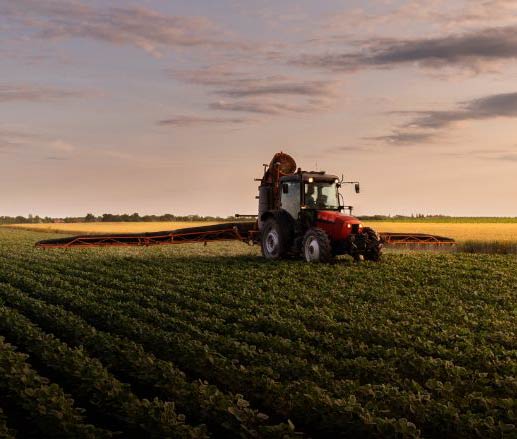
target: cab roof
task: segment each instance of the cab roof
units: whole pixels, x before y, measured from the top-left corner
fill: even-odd
[[[336,175],[326,174],[325,171],[298,171],[296,173],[281,177],[280,182],[297,181],[301,181],[308,182],[309,178],[312,178],[314,182],[332,182],[340,179]]]

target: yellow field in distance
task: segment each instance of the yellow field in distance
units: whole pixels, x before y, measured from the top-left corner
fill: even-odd
[[[459,242],[471,241],[481,241],[490,242],[494,241],[507,242],[517,242],[517,223],[448,223],[384,222],[366,221],[364,224],[371,227],[379,232],[402,232],[425,233],[443,236],[452,238]]]
[[[363,224],[371,227],[380,232],[401,232],[428,233],[452,238],[459,242],[471,240],[490,242],[494,241],[507,242],[517,242],[517,223],[437,223],[383,222],[367,221]],[[63,223],[41,224],[20,224],[7,226],[28,230],[74,234],[132,233],[161,231],[215,224],[220,222],[137,222],[133,223],[127,222],[101,222],[97,223]]]
[[[54,223],[32,224],[19,224],[9,225],[8,227],[18,228],[26,230],[31,230],[43,232],[48,232],[74,234],[96,234],[119,233],[132,233],[164,231],[190,227],[195,227],[216,224],[221,222],[210,222],[197,222],[108,222],[86,223]]]

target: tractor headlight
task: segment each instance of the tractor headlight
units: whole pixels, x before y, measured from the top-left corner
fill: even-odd
[[[347,223],[347,228],[351,229],[350,228],[353,226],[349,223]]]
[[[308,181],[309,183],[313,183],[314,182],[314,178],[313,177],[309,177]]]

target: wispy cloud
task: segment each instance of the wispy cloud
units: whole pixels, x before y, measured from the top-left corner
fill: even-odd
[[[414,116],[408,122],[396,128],[391,134],[374,137],[369,137],[368,140],[374,140],[389,144],[400,145],[414,145],[433,142],[443,129],[455,124],[466,121],[484,120],[498,118],[517,118],[517,93],[502,93],[483,97],[459,103],[454,110],[438,110],[407,112],[403,112],[398,114],[410,115]]]
[[[273,96],[277,95],[306,96],[336,96],[336,88],[340,82],[333,80],[318,80],[297,78],[292,76],[278,75],[264,75],[260,76],[242,72],[238,72],[218,67],[213,67],[200,70],[177,71],[173,71],[172,74],[176,79],[186,83],[205,86],[212,87],[214,93],[225,97],[238,98],[254,96]]]
[[[481,70],[493,61],[512,60],[517,59],[517,26],[506,26],[508,27],[486,29],[434,38],[410,39],[380,39],[368,42],[364,49],[357,51],[348,51],[340,53],[334,53],[303,55],[295,59],[293,63],[300,66],[322,68],[334,71],[353,71],[370,68],[391,68],[402,65],[415,64],[425,67],[436,68],[446,66],[454,66],[471,69],[475,71]]]
[[[203,125],[227,125],[242,124],[247,123],[252,121],[246,118],[234,118],[212,117],[207,117],[187,115],[177,115],[170,118],[161,120],[158,123],[159,125],[164,126],[183,127],[187,127]]]
[[[0,153],[11,155],[25,155],[34,158],[38,157],[48,159],[48,158],[63,160],[70,158],[77,152],[77,147],[73,144],[67,141],[61,139],[51,138],[46,135],[31,132],[29,128],[21,126],[16,127],[0,126]]]
[[[436,137],[436,133],[430,132],[407,132],[396,130],[390,134],[381,136],[371,137],[367,137],[363,140],[369,140],[378,141],[389,144],[398,145],[412,145],[424,143],[431,141]]]
[[[492,26],[505,26],[517,24],[517,3],[513,0],[470,0],[466,1],[434,0],[406,0],[402,2],[386,2],[382,7],[374,9],[367,6],[348,8],[340,13],[334,13],[325,19],[317,31],[318,37],[313,40],[317,42],[336,42],[351,38],[358,35],[420,35],[424,33],[439,34],[477,29]]]
[[[413,128],[440,129],[457,122],[472,120],[476,120],[489,119],[499,117],[517,117],[517,93],[505,93],[501,94],[492,95],[460,103],[457,109],[449,111],[429,111],[417,112],[418,116],[408,123],[406,127]]]
[[[502,154],[495,157],[494,158],[494,159],[507,162],[517,162],[517,153],[512,153],[508,154]]]
[[[161,55],[161,49],[173,47],[193,47],[230,48],[234,49],[249,47],[246,44],[226,37],[225,33],[207,18],[187,16],[173,16],[142,7],[94,7],[80,1],[48,0],[17,0],[12,2],[6,1],[0,3],[0,18],[10,22],[15,22],[29,34],[34,34],[37,38],[52,39],[85,38],[120,45],[128,45],[140,48],[154,55]]]
[[[234,98],[238,98],[254,96],[273,95],[321,96],[330,96],[335,94],[330,82],[324,81],[304,81],[290,80],[287,78],[266,78],[239,85],[235,87],[218,90],[217,94],[228,97]]]
[[[5,102],[23,101],[34,102],[46,102],[72,98],[76,98],[92,96],[96,92],[74,90],[37,85],[21,84],[0,84],[0,103]]]
[[[4,128],[0,127],[0,152],[11,152],[17,150],[22,147],[26,145],[28,141],[31,137],[25,133]]]
[[[209,107],[214,110],[256,113],[271,115],[277,115],[289,113],[310,113],[324,110],[322,109],[328,108],[326,101],[318,100],[312,100],[306,101],[301,104],[291,103],[283,103],[275,100],[257,99],[250,100],[232,101],[231,102],[221,101],[215,102],[210,104]]]
[[[229,69],[216,66],[204,69],[172,72],[174,78],[188,84],[206,86],[212,94],[226,98],[208,104],[210,109],[215,110],[255,113],[271,115],[318,112],[330,108],[339,95],[338,90],[341,83],[335,80],[317,80],[281,75],[260,75],[234,71]]]

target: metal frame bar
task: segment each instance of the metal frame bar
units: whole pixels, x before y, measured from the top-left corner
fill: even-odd
[[[417,245],[440,245],[449,246],[457,244],[454,239],[435,235],[416,233],[400,233],[384,232],[380,234],[381,238],[386,244],[393,245],[406,245],[410,244]]]
[[[48,242],[43,241],[36,244],[37,247],[44,248],[96,247],[119,246],[137,246],[170,245],[186,243],[205,243],[217,241],[238,241],[250,243],[257,243],[260,238],[260,232],[256,229],[241,230],[235,225],[224,229],[193,231],[173,231],[158,235],[137,234],[91,235],[84,235],[73,237],[68,240],[52,240]],[[434,235],[415,233],[400,233],[384,232],[379,234],[383,242],[388,245],[424,245],[451,246],[456,244],[453,239]]]
[[[172,232],[162,235],[153,236],[137,235],[109,235],[100,237],[95,235],[89,236],[78,236],[68,242],[62,243],[37,243],[36,245],[41,248],[58,248],[81,247],[123,246],[140,246],[163,245],[170,245],[186,243],[205,243],[215,241],[229,241],[233,240],[244,241],[252,240],[255,234],[251,231],[246,234],[249,236],[243,236],[236,227],[226,229],[178,233]]]

